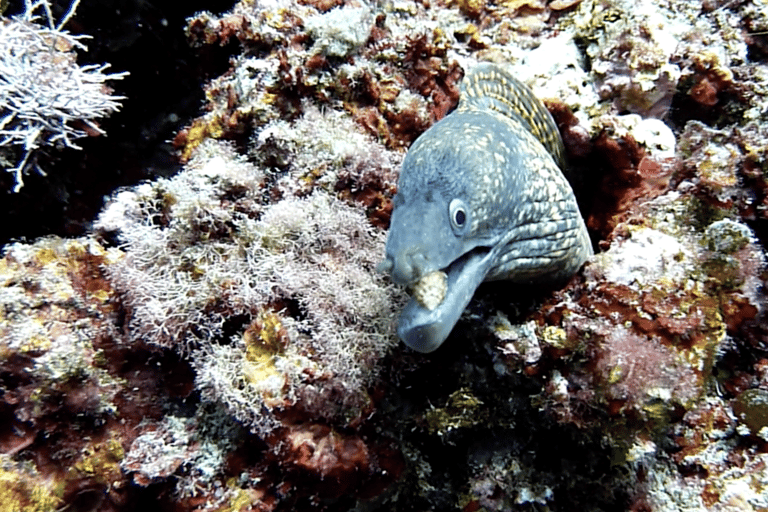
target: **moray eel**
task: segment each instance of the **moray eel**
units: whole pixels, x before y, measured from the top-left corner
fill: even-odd
[[[557,128],[550,114],[529,88],[495,65],[481,64],[471,70],[462,81],[460,101],[456,109],[421,135],[412,145],[403,161],[386,246],[386,256],[379,268],[389,274],[395,283],[411,287],[414,293],[398,320],[398,335],[410,348],[426,353],[436,350],[448,336],[481,282],[504,279],[522,283],[561,282],[572,276],[592,253],[592,247],[572,189],[561,169],[565,169],[564,148]]]

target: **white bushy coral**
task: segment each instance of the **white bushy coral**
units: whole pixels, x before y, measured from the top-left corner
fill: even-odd
[[[126,257],[106,269],[129,311],[128,325],[133,339],[192,352],[199,386],[206,398],[225,402],[237,417],[256,430],[268,429],[272,422],[262,414],[263,399],[305,400],[320,401],[327,389],[342,390],[342,396],[330,408],[329,416],[345,415],[344,406],[364,402],[364,386],[375,373],[378,361],[396,341],[392,326],[399,303],[397,292],[374,270],[384,251],[385,231],[372,227],[362,212],[320,188],[303,198],[291,197],[265,207],[260,203],[264,182],[260,169],[241,158],[222,142],[206,142],[190,165],[176,177],[157,181],[118,194],[97,222],[98,231],[114,234],[121,243]],[[276,310],[288,340],[287,346],[271,355],[267,377],[258,380],[244,367],[247,347],[242,338],[248,323],[266,310]],[[279,304],[294,304],[299,311],[281,311]]]
[[[163,346],[183,346],[190,343],[193,327],[196,336],[206,339],[217,335],[225,317],[215,302],[232,314],[248,313],[250,305],[262,297],[261,293],[253,294],[256,284],[248,275],[245,255],[250,245],[255,221],[248,216],[258,213],[258,198],[263,177],[258,169],[237,158],[232,150],[223,144],[211,143],[202,148],[187,169],[172,179],[163,179],[118,193],[102,213],[95,226],[98,231],[116,233],[126,254],[123,260],[107,269],[115,286],[123,295],[125,304],[131,313],[129,327],[132,338]],[[249,203],[244,214],[222,198],[228,192],[240,194],[238,201]],[[237,233],[227,231],[236,225]]]
[[[15,192],[23,186],[23,176],[34,161],[35,152],[43,145],[81,149],[74,141],[87,135],[104,133],[95,121],[118,110],[123,97],[112,95],[105,81],[123,78],[127,73],[104,74],[108,64],[77,66],[75,49],[86,50],[82,42],[87,36],[70,34],[62,28],[75,12],[78,2],[73,2],[69,11],[58,25],[54,24],[48,0],[26,1],[24,14],[8,20],[0,16],[0,148],[20,149],[21,155],[19,162],[1,162],[6,171],[15,174]],[[43,11],[47,26],[40,24],[39,11]],[[34,166],[40,173],[45,174],[38,166]]]
[[[316,185],[332,189],[340,180],[349,183],[352,190],[377,184],[379,188],[393,187],[404,155],[398,152],[388,151],[363,132],[347,113],[330,109],[323,111],[308,102],[303,105],[304,115],[291,122],[281,120],[270,122],[258,133],[253,142],[252,159],[266,167],[270,160],[285,163],[286,171],[277,181],[278,190],[284,195],[304,195]]]

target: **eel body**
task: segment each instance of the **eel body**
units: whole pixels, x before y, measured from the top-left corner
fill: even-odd
[[[398,320],[398,335],[410,347],[421,352],[430,352],[438,348],[448,336],[481,282],[504,279],[522,283],[563,281],[575,273],[592,253],[592,247],[571,186],[565,176],[564,148],[557,128],[549,113],[529,88],[493,64],[480,64],[471,70],[462,81],[460,102],[455,110],[424,133],[413,143],[403,162],[388,235],[385,259],[380,266],[396,283],[412,287],[413,295]]]

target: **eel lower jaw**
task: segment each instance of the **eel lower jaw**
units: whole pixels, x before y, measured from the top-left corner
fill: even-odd
[[[444,271],[447,275],[447,289],[444,299],[433,309],[428,309],[412,297],[401,313],[398,323],[398,334],[405,344],[418,352],[427,353],[434,351],[445,341],[472,297],[476,289],[485,277],[492,265],[494,251],[484,248],[477,248],[465,254],[455,261]]]

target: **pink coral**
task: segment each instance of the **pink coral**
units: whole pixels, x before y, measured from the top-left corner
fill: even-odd
[[[699,395],[699,379],[693,369],[675,353],[673,349],[662,344],[658,338],[642,336],[617,326],[604,340],[597,343],[594,348],[595,375],[598,380],[595,385],[602,388],[608,409],[612,414],[623,414],[625,408],[635,408],[633,412],[645,416],[654,412],[654,406],[660,402],[665,403],[672,401],[679,403],[688,404]]]

